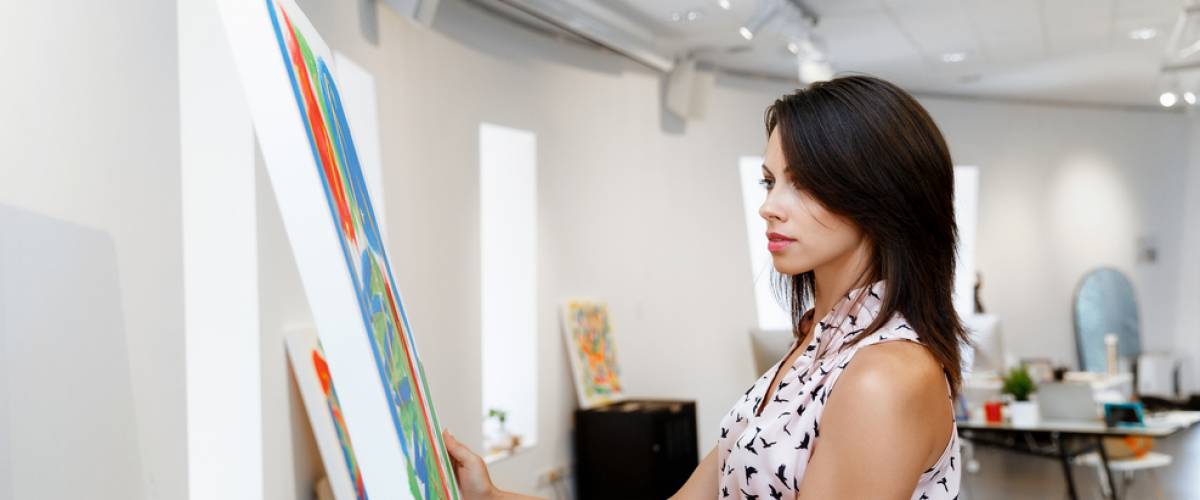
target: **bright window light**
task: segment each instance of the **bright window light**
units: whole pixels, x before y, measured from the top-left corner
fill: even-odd
[[[537,244],[536,135],[532,132],[483,123],[480,127],[481,320],[482,326],[482,407],[485,455],[493,458],[506,455],[516,436],[521,447],[534,446],[537,438],[537,363],[536,250]]]
[[[789,310],[778,303],[772,290],[773,265],[770,254],[766,247],[766,223],[759,215],[759,209],[765,198],[765,191],[759,183],[762,178],[761,169],[763,158],[758,156],[744,156],[739,158],[739,167],[744,206],[744,211],[750,256],[750,269],[753,282],[759,329],[766,330],[792,330]]]

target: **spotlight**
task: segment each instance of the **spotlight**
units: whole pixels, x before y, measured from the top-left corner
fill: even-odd
[[[1171,107],[1175,105],[1177,101],[1177,97],[1175,93],[1170,91],[1161,93],[1159,100],[1160,104],[1164,107]]]
[[[759,7],[755,13],[747,23],[739,28],[739,32],[744,39],[748,40],[752,40],[759,30],[761,30],[771,19],[779,5],[773,2],[764,3],[760,2]]]
[[[942,55],[942,61],[946,63],[956,63],[963,62],[966,58],[966,52],[950,52]]]
[[[1183,93],[1183,98],[1185,102],[1189,105],[1194,105],[1197,100],[1196,96],[1192,91],[1187,91]]]
[[[1140,41],[1149,40],[1155,38],[1158,33],[1156,29],[1152,28],[1142,28],[1130,31],[1128,35],[1130,39]]]

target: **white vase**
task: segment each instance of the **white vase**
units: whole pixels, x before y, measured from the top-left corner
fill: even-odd
[[[1035,425],[1039,422],[1040,415],[1037,401],[1011,401],[1009,405],[1011,424],[1017,427],[1026,427]]]

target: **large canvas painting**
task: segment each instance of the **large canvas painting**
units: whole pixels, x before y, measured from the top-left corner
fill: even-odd
[[[563,308],[563,329],[580,405],[584,408],[592,408],[623,399],[623,392],[607,307],[605,303],[589,300],[575,299],[566,301]]]
[[[323,350],[315,336],[298,333],[289,336],[286,341],[294,376],[301,394],[325,468],[327,478],[337,500],[367,500],[368,498],[339,399]]]
[[[441,435],[441,430],[410,326],[397,288],[332,67],[332,54],[304,15],[291,0],[218,0],[229,40],[252,113],[258,139],[326,357],[328,370],[337,381],[342,410],[368,495],[377,498],[456,499],[460,497]]]

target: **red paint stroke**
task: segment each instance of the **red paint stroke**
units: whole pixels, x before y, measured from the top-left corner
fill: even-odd
[[[286,28],[286,42],[303,96],[309,125],[326,177],[328,186],[336,205],[340,224],[346,238],[357,246],[357,237],[354,227],[342,176],[332,150],[332,144],[312,88],[312,84],[304,58],[294,33],[294,29],[285,10],[280,9]]]

